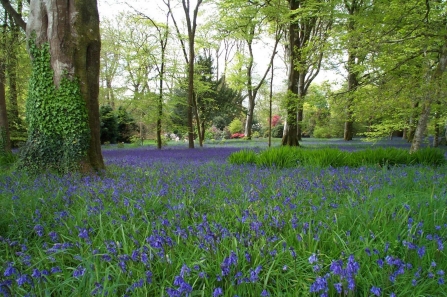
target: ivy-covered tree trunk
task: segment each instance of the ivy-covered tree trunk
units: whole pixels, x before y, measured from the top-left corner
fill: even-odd
[[[29,49],[32,61],[32,73],[28,100],[27,104],[28,138],[27,144],[21,155],[22,165],[34,169],[50,168],[59,171],[67,171],[77,169],[84,171],[100,170],[104,168],[100,144],[99,103],[98,105],[100,45],[99,18],[96,0],[31,0],[29,17],[26,29]]]

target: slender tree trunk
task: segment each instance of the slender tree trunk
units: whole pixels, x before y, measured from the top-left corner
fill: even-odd
[[[26,29],[27,35],[30,41],[34,41],[37,47],[41,47],[44,43],[48,43],[51,60],[51,67],[53,71],[53,84],[58,89],[64,77],[78,81],[81,95],[86,107],[90,135],[85,159],[80,162],[81,170],[86,171],[105,169],[101,151],[100,140],[100,127],[98,95],[99,91],[100,47],[99,17],[96,0],[87,1],[83,0],[30,0],[30,14]]]
[[[272,107],[273,91],[273,87],[274,69],[273,64],[272,62],[271,71],[270,85],[269,94],[269,124],[268,143],[268,147],[271,147],[271,140],[272,122]]]
[[[304,110],[304,96],[298,95],[298,99],[297,124],[297,137],[298,141],[301,141],[303,132],[302,129],[302,125],[304,117],[303,108]]]
[[[410,152],[411,153],[416,152],[420,147],[427,127],[430,115],[431,107],[431,100],[427,98],[427,101],[422,104],[422,111],[419,117],[415,132],[414,133],[414,137],[411,145]]]
[[[7,115],[6,99],[5,84],[5,75],[6,61],[4,55],[0,53],[0,154],[7,153],[11,151],[11,145],[10,140],[9,127]],[[1,48],[5,50],[6,43],[5,45],[6,37],[6,26],[7,16],[5,11],[5,16],[1,34],[0,39],[1,37]]]
[[[440,130],[440,126],[438,122],[436,120],[435,125],[434,132],[434,136],[432,145],[433,147],[437,147],[439,146]],[[438,120],[438,119],[439,118],[435,119]]]
[[[197,96],[194,92],[194,112],[196,120],[197,131],[199,140],[199,146],[202,147],[203,147],[203,141],[201,127],[201,122],[198,108],[197,97]]]
[[[162,60],[160,70],[159,91],[159,95],[157,105],[158,114],[157,119],[157,132],[156,130],[157,138],[157,148],[160,149],[162,148],[161,130],[163,111],[163,92],[164,72],[164,51],[163,49],[162,56]]]
[[[9,91],[8,98],[10,114],[9,119],[10,130],[14,129],[18,129],[21,125],[19,115],[18,101],[17,78],[18,56],[19,36],[19,32],[20,28],[16,25],[11,16],[10,17],[11,31],[10,38],[8,56],[7,71]],[[21,16],[22,6],[22,1],[18,1],[18,12]]]
[[[115,109],[115,101],[113,89],[112,84],[112,80],[110,77],[106,77],[106,95],[107,103],[113,108],[111,109]]]
[[[5,62],[3,58],[0,58],[0,154],[7,153],[11,151],[11,147],[8,122],[6,105],[5,82]]]

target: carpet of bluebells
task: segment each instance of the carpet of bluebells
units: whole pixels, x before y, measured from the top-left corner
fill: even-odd
[[[110,149],[103,152],[108,168],[102,176],[80,176],[73,174],[62,177],[48,174],[34,177],[19,172],[0,176],[0,296],[447,296],[445,274],[447,263],[445,246],[447,238],[447,169],[418,166],[383,168],[376,166],[353,168],[311,168],[278,169],[231,165],[226,162],[229,155],[240,148],[212,147],[191,150],[183,148],[165,148],[161,150],[146,148]]]

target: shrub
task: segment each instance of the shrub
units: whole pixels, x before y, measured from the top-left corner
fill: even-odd
[[[217,140],[221,138],[222,136],[222,131],[218,128],[215,126],[213,126],[206,130],[205,134],[205,138],[208,139],[213,139]]]
[[[260,136],[260,132],[256,131],[252,134],[253,139],[254,138],[260,138],[261,134]]]
[[[239,164],[237,165],[248,164],[255,164],[257,160],[258,156],[254,151],[246,149],[242,150],[241,150],[234,153],[229,156],[229,162],[233,164]]]
[[[232,134],[231,133],[229,129],[229,127],[225,127],[223,130],[221,135],[223,136],[220,136],[224,139],[230,139]]]
[[[283,136],[284,125],[280,124],[272,128],[271,136],[274,138],[282,138]]]
[[[326,127],[317,126],[314,130],[312,136],[316,138],[330,138],[332,137],[330,128]]]
[[[236,133],[232,134],[230,138],[233,139],[244,138],[245,136],[245,134],[243,133]]]
[[[239,133],[243,130],[243,126],[242,122],[238,119],[237,118],[233,120],[228,127],[231,134]]]

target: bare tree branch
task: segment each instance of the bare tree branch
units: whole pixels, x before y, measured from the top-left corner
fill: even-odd
[[[22,18],[21,14],[20,14],[14,9],[9,1],[10,0],[0,0],[0,3],[9,15],[10,14],[13,18],[15,23],[21,28],[25,31],[26,31],[26,23]]]

